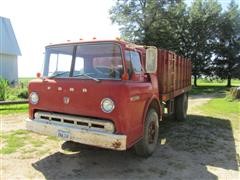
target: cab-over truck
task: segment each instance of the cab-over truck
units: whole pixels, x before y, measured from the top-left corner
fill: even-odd
[[[159,122],[169,115],[180,121],[186,119],[186,115],[188,103],[188,92],[191,88],[191,61],[182,57],[177,55],[173,52],[161,49],[151,46],[143,46],[130,43],[118,39],[114,40],[99,41],[95,40],[89,41],[70,42],[58,44],[54,44],[46,46],[44,66],[43,74],[29,83],[29,117],[26,122],[27,129],[45,135],[57,136],[67,141],[72,141],[99,147],[117,150],[124,150],[134,147],[138,155],[145,156],[151,155],[157,147],[159,131]]]

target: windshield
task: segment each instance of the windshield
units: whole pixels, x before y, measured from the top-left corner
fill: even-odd
[[[92,79],[97,81],[99,79],[120,79],[123,72],[123,66],[121,54],[121,50],[119,45],[111,43],[100,43],[98,44],[92,44],[70,45],[62,45],[51,47],[47,47],[46,50],[44,70],[43,76],[53,78],[79,78]]]

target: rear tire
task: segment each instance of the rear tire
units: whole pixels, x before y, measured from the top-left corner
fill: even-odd
[[[149,157],[155,150],[157,146],[159,133],[159,118],[157,113],[155,109],[152,108],[148,111],[144,125],[144,135],[143,137],[134,147],[135,150],[137,155],[145,157]]]
[[[187,119],[187,115],[188,103],[188,95],[189,94],[185,93],[181,95],[177,97],[176,96],[175,105],[175,119],[179,121],[183,121]]]

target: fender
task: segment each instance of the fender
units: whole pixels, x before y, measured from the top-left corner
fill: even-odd
[[[153,94],[152,96],[147,102],[144,109],[145,109],[144,112],[142,122],[144,125],[147,114],[148,110],[150,106],[153,101],[156,101],[159,108],[158,109],[159,117],[161,120],[162,116],[161,118],[162,114],[162,109],[161,105],[159,101],[159,98],[155,95]]]
[[[129,147],[130,147],[137,143],[143,136],[144,129],[144,125],[148,110],[152,102],[156,100],[156,101],[158,104],[159,108],[159,112],[160,116],[162,116],[162,112],[161,105],[157,96],[153,94],[152,94],[151,98],[146,102],[143,115],[142,122],[143,126],[142,126],[143,128],[141,132],[141,133],[140,137],[129,145]]]

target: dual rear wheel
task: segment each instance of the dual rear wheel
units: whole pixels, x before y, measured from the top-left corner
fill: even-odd
[[[185,93],[181,95],[176,97],[174,103],[174,118],[178,121],[183,121],[187,119],[187,115],[188,103],[188,95],[189,94]]]

